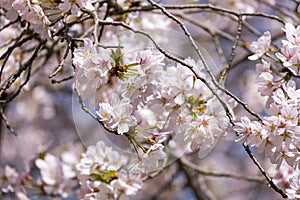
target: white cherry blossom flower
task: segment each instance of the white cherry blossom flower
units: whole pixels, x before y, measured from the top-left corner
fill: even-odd
[[[43,160],[41,159],[37,159],[35,163],[37,167],[41,170],[42,179],[46,184],[50,185],[54,185],[58,182],[56,181],[61,178],[61,172],[59,168],[58,160],[55,156],[51,154],[47,154]]]
[[[129,200],[129,198],[126,194],[126,185],[122,184],[117,178],[117,180],[113,180],[110,184],[112,187],[114,191],[114,199],[125,200]]]
[[[121,186],[122,185],[125,189],[125,194],[130,196],[136,194],[138,190],[142,188],[143,184],[142,177],[140,173],[134,173],[130,171],[129,171],[122,170],[118,172],[118,178],[117,180]],[[112,182],[111,185],[112,185],[116,184]]]
[[[7,11],[5,15],[5,17],[9,20],[13,21],[17,19],[18,15],[18,12],[13,8],[13,4],[15,0],[3,0],[1,1],[0,2],[0,7],[6,10]]]
[[[112,108],[111,114],[112,118],[111,123],[110,121],[109,125],[112,129],[116,128],[118,133],[122,135],[123,133],[128,132],[130,127],[135,126],[137,121],[136,119],[132,114],[133,110],[133,106],[129,103],[131,101],[128,99],[124,98],[121,100],[118,95],[119,94],[113,93],[111,96],[110,103],[111,107],[108,106],[104,107],[108,109]],[[110,110],[104,111],[103,109],[102,113],[108,112],[106,113],[110,114]]]
[[[30,1],[28,0],[14,0],[12,4],[12,7],[17,11],[20,16],[22,16],[28,12],[29,12],[30,6]]]
[[[123,165],[127,162],[127,158],[125,156],[121,156],[118,152],[114,151],[111,147],[106,146],[104,142],[103,141],[99,141],[96,145],[92,145],[88,147],[87,151],[83,154],[79,164],[77,164],[77,168],[81,173],[85,175],[89,175],[99,167],[106,170],[118,170]]]
[[[84,62],[86,58],[90,57],[91,55],[96,53],[97,51],[93,44],[92,40],[88,38],[85,38],[84,41],[84,46],[82,47],[76,48],[74,51],[74,55],[73,62],[77,70],[81,68],[83,68],[83,62]]]
[[[117,128],[117,130],[118,134],[122,135],[124,133],[128,132],[130,127],[135,126],[137,122],[136,118],[132,115],[133,110],[133,106],[129,104],[130,105],[125,105],[119,109],[118,110],[114,110],[113,121],[111,127],[113,128]]]
[[[284,40],[282,41],[283,45],[281,49],[281,52],[275,54],[279,60],[280,59],[283,63],[283,66],[286,67],[291,70],[294,74],[298,74],[299,72],[299,67],[297,66],[300,62],[299,54],[300,48],[300,46],[296,46],[291,43],[287,41]]]
[[[35,164],[39,169],[41,174],[41,178],[43,182],[43,188],[47,194],[58,194],[64,196],[62,197],[67,197],[69,193],[67,193],[69,181],[76,176],[76,174],[73,170],[73,167],[63,162],[53,155],[49,153],[47,153],[44,158],[45,159],[39,159],[35,160]]]
[[[264,72],[271,73],[270,66],[270,62],[266,61],[267,60],[262,59],[262,63],[260,63],[256,64],[256,72],[258,72],[260,74]]]
[[[290,82],[290,83],[282,85],[283,89],[280,89],[280,88],[275,91],[274,92],[272,97],[277,104],[283,106],[297,106],[300,100],[300,90],[295,90],[294,83]]]
[[[290,199],[299,199],[300,197],[300,180],[299,175],[298,177],[294,177],[289,180],[290,184],[290,188],[286,189],[287,194]]]
[[[251,56],[248,57],[249,60],[256,60],[261,57],[269,50],[271,41],[271,35],[269,31],[267,31],[256,41],[252,42],[250,46],[250,50],[254,52],[255,54]]]
[[[167,157],[166,158],[166,153],[163,151],[164,147],[164,145],[156,143],[152,145],[151,145],[147,152],[142,156],[142,160],[134,167],[135,170],[139,172],[145,173],[154,171],[163,167]]]
[[[276,88],[273,80],[274,78],[272,74],[268,72],[263,72],[256,78],[255,82],[258,86],[258,90],[261,94],[263,96],[271,96],[274,89]]]
[[[300,26],[297,26],[296,28],[290,23],[286,23],[284,28],[283,29],[286,33],[286,37],[289,42],[295,45],[299,45],[300,43]]]
[[[163,61],[165,57],[164,55],[159,52],[156,51],[152,48],[146,50],[145,51],[139,52],[138,53],[136,60],[142,67],[144,67],[148,68],[155,65],[164,65]]]
[[[20,191],[17,191],[16,194],[17,200],[30,200],[26,194]]]
[[[106,76],[107,76],[108,72],[112,67],[110,59],[108,55],[106,56],[102,54],[98,53],[94,53],[96,54],[93,54],[87,58],[86,58],[82,64],[82,66],[85,72],[86,77],[90,79],[102,78]]]
[[[108,103],[100,103],[99,106],[99,108],[97,112],[96,112],[98,116],[99,116],[101,121],[107,121],[109,125],[110,121],[111,122],[113,114],[113,107]]]
[[[290,190],[290,183],[293,177],[296,177],[300,175],[298,170],[293,169],[293,167],[289,166],[287,163],[283,162],[279,169],[277,169],[272,167],[269,171],[270,176],[271,176],[273,181],[276,185],[284,190],[288,189],[289,188]]]
[[[51,22],[44,12],[44,10],[38,5],[34,5],[34,4],[30,6],[30,10],[23,15],[22,16],[24,19],[28,21],[34,30],[35,32],[39,33],[43,36],[47,37],[51,37],[51,35],[48,27],[51,23]]]
[[[113,190],[114,189],[113,187],[109,185],[104,183],[100,183],[99,188],[99,193],[98,191],[95,197],[95,199],[100,200],[113,200],[117,199],[114,197],[116,196]]]

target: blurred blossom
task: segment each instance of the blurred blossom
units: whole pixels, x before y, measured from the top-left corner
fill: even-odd
[[[16,170],[16,169],[11,167],[7,165],[6,165],[2,172],[1,174],[0,172],[0,183],[2,192],[6,193],[10,192],[14,192],[15,191],[15,187],[19,184],[20,184],[19,175]]]
[[[17,164],[22,165],[25,163],[30,161],[35,158],[39,153],[44,151],[50,146],[53,141],[53,136],[48,132],[44,131],[39,128],[35,126],[28,125],[28,127],[23,127],[19,129],[18,128],[18,132],[23,133],[16,137],[12,135],[7,135],[3,140],[2,146],[6,149],[6,151],[2,153],[2,158],[9,162],[19,163]],[[31,148],[27,148],[28,146],[33,147]]]
[[[295,27],[290,23],[286,23],[284,29],[283,29],[286,33],[286,37],[289,42],[295,45],[299,45],[300,43],[300,26]]]
[[[62,159],[59,158],[49,153],[47,153],[44,157],[43,159],[39,159],[35,160],[35,164],[38,168],[40,170],[41,176],[41,180],[42,182],[40,183],[46,193],[50,195],[62,195],[60,196],[66,197],[70,194],[67,194],[72,190],[73,184],[71,184],[72,179],[76,177],[76,173],[74,167],[74,165],[78,162],[78,158],[77,157],[77,162],[72,163],[65,162],[68,157],[74,159],[74,155],[72,155],[69,153],[64,153]]]
[[[16,196],[17,200],[30,200],[25,193],[21,192],[16,192]]]

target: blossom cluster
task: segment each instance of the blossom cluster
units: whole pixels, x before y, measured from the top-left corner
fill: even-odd
[[[53,28],[53,24],[57,23],[60,20],[65,16],[67,19],[65,20],[70,20],[71,16],[77,17],[83,13],[82,10],[86,10],[93,11],[94,7],[92,3],[94,3],[98,0],[78,0],[74,1],[70,0],[56,1],[50,1],[32,0],[34,1],[26,0],[5,0],[0,2],[0,6],[7,11],[6,14],[6,18],[12,21],[16,20],[19,16],[23,20],[29,23],[31,27],[35,32],[47,37],[51,37],[51,28]],[[67,15],[65,14],[71,12],[71,15]],[[59,23],[57,26],[60,27]]]
[[[287,23],[283,29],[286,33],[286,40],[282,40],[282,46],[279,51],[275,51],[271,46],[271,36],[270,32],[266,32],[256,41],[251,44],[250,48],[255,54],[248,58],[254,60],[261,58],[261,63],[257,63],[256,70],[258,74],[255,81],[258,86],[258,91],[261,96],[268,97],[265,105],[268,112],[267,115],[262,117],[261,121],[253,120],[246,116],[241,117],[241,121],[236,123],[234,130],[240,134],[238,141],[255,146],[259,152],[265,152],[265,155],[270,159],[271,163],[276,164],[278,170],[283,162],[287,164],[296,170],[300,170],[300,139],[299,135],[300,131],[300,112],[300,89],[297,88],[297,83],[291,78],[299,74],[299,41],[298,36],[300,32],[299,25],[296,29],[292,24]],[[297,189],[293,192],[299,193],[299,181],[299,176],[290,180],[291,188],[286,192],[290,193],[292,189]],[[271,64],[274,60],[278,63],[272,69]]]
[[[84,176],[82,183],[83,188],[81,192],[84,197],[93,199],[102,197],[111,198],[124,198],[135,193],[141,186],[141,180],[136,178],[163,167],[167,159],[167,155],[171,152],[177,156],[190,152],[199,151],[199,156],[203,157],[211,150],[222,132],[228,127],[227,117],[221,105],[204,83],[198,80],[192,72],[180,64],[166,64],[166,57],[153,48],[149,48],[132,54],[122,54],[120,47],[110,52],[95,47],[90,39],[85,38],[83,47],[75,48],[73,62],[76,68],[76,86],[83,98],[90,101],[95,108],[98,118],[110,131],[120,135],[125,135],[133,144],[139,155],[132,154],[139,157],[134,163],[128,164],[132,158],[128,159],[107,147],[100,141],[94,146],[90,146],[77,167]],[[188,58],[184,61],[194,67],[199,74],[205,76],[201,69],[201,63]],[[120,170],[121,166],[126,164],[130,171]],[[123,174],[130,181],[124,181]]]
[[[75,152],[70,151],[66,151],[61,154],[60,158],[50,153],[48,153],[41,158],[35,160],[35,164],[39,170],[41,175],[37,183],[42,186],[44,192],[49,195],[59,196],[66,197],[71,193],[72,187],[76,187],[76,181],[74,181],[76,177],[75,165],[79,162],[79,156],[75,154]]]
[[[109,199],[113,200],[118,199],[129,199],[129,196],[134,195],[142,187],[143,183],[142,179],[143,175],[125,166],[128,162],[128,157],[121,155],[103,142],[99,141],[96,145],[89,146],[86,152],[79,156],[82,151],[81,149],[73,149],[62,151],[61,155],[57,156],[51,153],[40,154],[40,158],[34,159],[35,168],[29,168],[29,164],[23,172],[18,172],[14,167],[7,165],[0,171],[0,177],[1,193],[6,194],[11,194],[12,197],[19,200],[29,200],[33,191],[42,197],[46,195],[54,197],[69,198],[75,195],[79,199],[97,200],[101,199],[105,200]],[[32,190],[30,193],[29,187]]]
[[[5,193],[12,192],[17,192],[17,191],[21,193],[22,192],[19,188],[18,186],[20,185],[21,180],[19,179],[19,175],[15,169],[8,165],[7,164],[1,172],[0,170],[1,192]]]
[[[32,168],[29,163],[25,164],[25,169],[19,173],[13,166],[6,165],[2,172],[0,170],[0,181],[1,189],[4,194],[9,194],[16,199],[21,200],[30,200],[30,193],[27,188],[30,188],[38,194],[42,196],[47,195],[55,197],[61,197],[66,198],[73,193],[73,189],[78,185],[76,165],[79,161],[79,155],[75,149],[70,149],[62,152],[60,156],[55,156],[54,154],[48,153],[45,154],[41,153],[39,158],[35,159],[34,162],[36,169]]]
[[[128,160],[126,156],[121,155],[116,151],[113,150],[112,147],[108,147],[103,141],[99,141],[96,145],[92,145],[88,147],[87,151],[83,154],[79,164],[77,164],[77,169],[80,173],[79,177],[81,186],[80,190],[78,191],[78,195],[80,199],[96,200],[119,199],[128,199],[129,195],[134,195],[142,186],[142,175],[124,167]]]
[[[74,52],[74,57],[73,62],[76,68],[76,85],[81,94],[84,99],[89,99],[95,107],[97,115],[106,127],[120,135],[124,134],[137,144],[141,143],[145,145],[139,145],[141,152],[144,156],[149,157],[152,152],[161,152],[159,157],[163,157],[163,150],[167,137],[172,139],[168,142],[172,148],[181,149],[184,151],[206,151],[211,148],[216,141],[220,134],[228,125],[225,111],[204,83],[197,79],[195,74],[186,67],[179,64],[172,64],[166,65],[166,59],[163,54],[151,47],[145,50],[141,50],[134,54],[125,54],[123,55],[120,48],[113,50],[109,53],[95,47],[90,39],[86,38],[84,41],[84,46],[77,48]],[[184,61],[194,67],[198,74],[205,76],[201,69],[201,63],[188,58]],[[143,139],[137,142],[137,138]]]

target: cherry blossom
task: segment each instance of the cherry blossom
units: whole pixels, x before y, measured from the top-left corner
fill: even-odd
[[[296,168],[299,163],[299,153],[297,149],[298,143],[297,135],[299,130],[299,112],[298,112],[300,103],[299,98],[299,89],[297,89],[296,84],[293,80],[288,79],[284,81],[284,74],[277,76],[272,73],[269,62],[262,60],[262,64],[257,64],[257,71],[259,74],[256,79],[256,84],[259,86],[258,90],[262,96],[268,96],[268,100],[266,103],[266,107],[269,111],[270,116],[264,116],[261,122],[250,120],[247,116],[242,117],[240,122],[237,122],[234,130],[241,134],[239,141],[245,142],[257,147],[259,151],[265,151],[265,153],[270,159],[271,163],[276,164],[278,169],[279,169],[284,160],[289,166]],[[283,67],[288,67],[292,72],[296,74],[298,73],[296,65],[298,62],[297,53],[299,48],[297,45],[297,30],[290,24],[286,24],[285,29],[288,41],[282,40],[283,46],[280,52],[284,54],[275,54],[282,62]]]
[[[290,184],[291,188],[290,189],[286,189],[286,191],[290,199],[299,199],[300,197],[300,181],[299,177],[294,177],[290,179]]]
[[[47,194],[51,194],[55,195],[58,194],[63,196],[64,197],[68,196],[68,187],[71,179],[76,177],[76,174],[72,166],[62,161],[58,158],[51,154],[46,154],[44,158],[45,159],[38,159],[34,162],[39,169],[41,174],[42,184],[43,188]]]
[[[104,142],[100,141],[94,146],[89,146],[89,147],[86,152],[82,155],[82,158],[80,162],[77,166],[77,169],[83,174],[88,175],[90,174],[99,167],[100,167],[106,170],[117,170],[128,161],[126,157],[121,157],[118,152],[114,151],[113,151],[111,147],[107,147]]]
[[[124,188],[125,190],[125,194],[129,196],[137,193],[138,190],[142,188],[143,183],[141,174],[139,173],[135,173],[130,171],[120,170],[122,171],[118,172],[118,179],[111,182],[112,187],[116,189],[114,190],[119,190],[113,186],[115,186],[117,184]],[[117,182],[119,183],[116,183]]]
[[[300,32],[300,26],[297,26],[296,28],[290,23],[286,23],[284,29],[283,29],[286,33],[286,37],[288,41],[294,45],[299,45],[300,40],[299,36]]]
[[[128,161],[126,157],[122,156],[117,152],[112,149],[112,147],[108,147],[104,142],[100,141],[94,146],[90,146],[84,154],[79,164],[77,164],[77,168],[81,175],[81,183],[83,187],[81,191],[85,198],[100,199],[114,199],[118,198],[123,199],[128,199],[128,196],[133,195],[142,187],[142,178],[141,174],[134,172],[128,171],[122,168]]]
[[[14,20],[16,20],[18,16],[18,12],[13,8],[14,0],[4,0],[0,2],[0,7],[5,8],[7,11],[5,15],[6,18],[13,21]]]
[[[300,47],[298,46],[296,46],[287,41],[284,40],[282,41],[283,45],[281,49],[281,53],[277,53],[276,56],[283,62],[283,66],[289,68],[294,74],[298,74],[299,69],[298,69],[297,65],[299,62],[298,54],[299,52]]]
[[[80,68],[84,68],[83,63],[87,57],[88,58],[91,54],[95,54],[97,51],[93,44],[93,41],[88,38],[85,38],[84,41],[84,46],[82,47],[76,48],[74,51],[74,55],[73,62],[75,66],[75,67]]]
[[[14,192],[15,190],[16,185],[18,184],[20,180],[19,181],[19,176],[15,168],[9,167],[11,166],[6,165],[2,173],[1,174],[1,180],[2,178],[1,187],[2,192],[6,193],[10,192]]]
[[[284,161],[283,163],[279,169],[280,170],[272,169],[271,167],[270,172],[269,172],[275,183],[287,192],[288,198],[289,199],[295,199],[300,198],[297,196],[299,192],[299,171],[295,170],[286,163]]]
[[[268,31],[267,31],[256,41],[252,42],[250,46],[250,50],[254,52],[255,54],[251,56],[247,57],[251,60],[256,60],[261,57],[269,50],[271,41],[271,33]]]

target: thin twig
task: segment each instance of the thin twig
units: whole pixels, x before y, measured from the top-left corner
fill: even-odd
[[[272,188],[284,198],[285,198],[289,197],[284,193],[285,192],[276,186],[276,185],[265,171],[263,168],[254,156],[250,149],[248,145],[244,144],[243,145],[243,146],[245,150],[250,157],[254,163],[258,168],[262,174],[267,180],[271,188]]]
[[[104,124],[93,112],[91,112],[85,104],[77,88],[76,83],[75,81],[74,90],[78,98],[78,100],[80,104],[82,109],[88,114],[96,121],[101,124],[104,129],[111,133],[113,133],[117,135],[119,135],[116,130],[111,129]]]
[[[73,79],[74,77],[72,74],[71,76],[64,78],[60,80],[58,80],[52,79],[51,82],[53,84],[59,84],[66,81]]]
[[[11,46],[1,55],[0,60],[4,60],[4,63],[3,61],[2,66],[0,70],[0,83],[2,80],[2,76],[5,65],[14,49],[15,49],[21,46],[21,45],[35,37],[36,36],[30,35],[30,36],[23,39],[22,38],[24,35],[26,31],[24,31],[15,39],[15,43]]]
[[[218,172],[206,171],[202,169],[198,166],[188,160],[187,159],[184,155],[180,159],[183,164],[192,169],[197,171],[200,174],[204,176],[218,177],[229,178],[244,181],[252,182],[256,182],[261,184],[265,184],[266,182],[266,180],[262,177],[252,177],[243,175],[239,175],[228,173],[222,173]]]
[[[94,42],[95,46],[98,46],[98,32],[99,20],[98,13],[97,11],[99,7],[99,3],[97,3],[95,7],[95,10],[91,13],[93,13],[94,23],[94,28],[93,32]]]
[[[12,94],[3,100],[1,98],[1,103],[8,103],[14,99],[21,91],[22,88],[26,85],[30,78],[31,72],[31,68],[32,64],[36,58],[40,50],[44,45],[47,41],[46,39],[42,41],[41,41],[34,51],[32,55],[28,61],[23,65],[21,67],[17,72],[10,76],[6,82],[5,83],[3,87],[1,87],[0,92],[0,97],[2,97],[5,91],[19,78],[20,78],[21,74],[25,71],[27,72],[27,75],[25,79],[22,84],[18,87],[17,91]]]
[[[241,15],[239,15],[238,20],[238,26],[235,39],[232,48],[231,54],[224,69],[221,71],[220,76],[219,83],[224,86],[225,84],[228,73],[228,71],[231,67],[232,62],[236,53],[236,50],[238,46],[239,41],[241,36],[242,30],[243,20]]]
[[[63,70],[64,64],[67,57],[69,53],[69,49],[70,51],[69,45],[66,49],[65,53],[62,60],[59,65],[52,74],[49,75],[49,78],[53,78],[55,76],[60,72]]]
[[[229,109],[226,104],[220,97],[217,93],[214,88],[215,87],[220,88],[220,86],[217,82],[214,76],[211,72],[204,58],[204,57],[196,43],[184,24],[175,16],[168,11],[165,8],[151,0],[149,0],[147,1],[151,3],[150,4],[158,8],[168,17],[178,24],[188,38],[192,46],[198,55],[199,58],[206,71],[211,79],[211,80],[214,85],[214,87],[210,85],[206,80],[202,78],[195,72],[193,68],[190,68],[190,69],[196,76],[198,78],[205,83],[210,90],[213,94],[216,97],[223,107],[226,113],[226,114],[231,121],[232,117],[231,114],[229,110]]]
[[[106,20],[109,16],[110,12],[109,14],[110,7],[109,3],[106,8],[105,14],[102,20]],[[104,31],[104,26],[101,26],[100,29],[98,37],[98,41],[100,41]]]
[[[235,38],[229,34],[225,32],[221,31],[217,29],[213,29],[204,23],[190,16],[186,15],[186,14],[184,11],[183,14],[182,14],[178,12],[172,12],[172,14],[173,14],[188,22],[189,22],[194,25],[201,28],[206,31],[220,36],[221,37],[233,42],[235,41]]]
[[[0,104],[0,116],[1,120],[5,125],[6,127],[13,135],[17,136],[16,132],[15,131],[11,126],[4,112],[3,106],[6,106],[2,104]],[[2,134],[2,129],[1,132]]]

